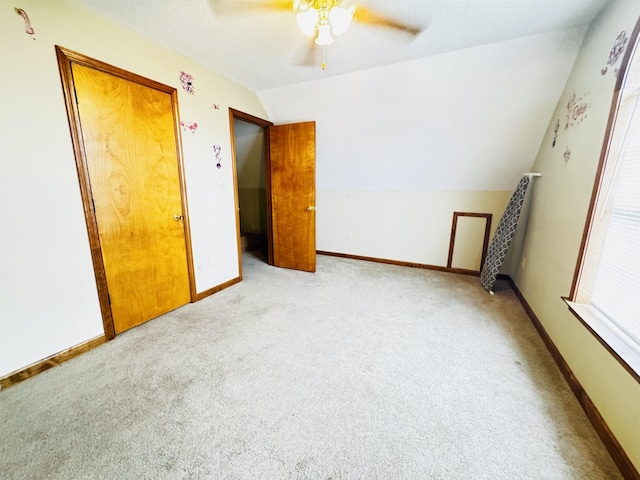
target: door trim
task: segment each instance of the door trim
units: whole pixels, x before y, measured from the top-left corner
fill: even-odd
[[[190,297],[191,302],[196,301],[196,291],[186,189],[181,138],[179,123],[179,115],[177,89],[138,75],[65,48],[56,45],[55,48],[67,113],[85,218],[101,313],[106,340],[115,338],[115,329],[109,300],[108,289],[96,217],[93,206],[91,186],[78,108],[75,98],[75,91],[72,70],[72,63],[88,67],[169,94],[171,98],[174,122],[174,130],[177,154],[178,174],[184,220],[184,233]]]
[[[238,181],[235,143],[234,120],[240,120],[263,128],[263,147],[265,162],[265,186],[267,201],[267,263],[273,266],[273,235],[271,213],[272,208],[271,201],[270,149],[269,128],[275,124],[271,122],[244,112],[229,107],[230,134],[233,169],[236,216],[237,245],[238,251],[238,262],[240,277],[242,277],[242,257],[240,226]]]

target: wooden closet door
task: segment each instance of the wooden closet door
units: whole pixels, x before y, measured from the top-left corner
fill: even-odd
[[[89,176],[115,331],[119,333],[190,302],[189,280],[174,120],[170,94],[85,66],[73,64],[72,69],[81,127],[83,144]]]

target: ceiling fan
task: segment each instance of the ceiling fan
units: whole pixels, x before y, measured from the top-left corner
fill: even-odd
[[[217,6],[218,13],[226,13],[260,9],[278,10],[282,11],[286,10],[294,12],[297,24],[303,34],[313,39],[312,48],[316,45],[322,47],[323,51],[322,70],[326,68],[325,54],[324,48],[334,42],[336,37],[345,33],[353,22],[385,28],[406,34],[411,37],[416,37],[425,29],[419,26],[407,24],[396,20],[388,16],[376,12],[366,7],[339,0],[274,0],[227,2],[224,6],[222,0],[213,0],[214,12]],[[306,65],[312,55],[307,55]],[[342,7],[343,3],[351,5]]]

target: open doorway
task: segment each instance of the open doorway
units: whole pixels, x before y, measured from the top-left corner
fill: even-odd
[[[268,167],[269,135],[268,128],[272,123],[230,108],[230,118],[236,169],[240,247],[242,256],[250,255],[264,262],[272,263],[270,259],[271,217]]]
[[[266,177],[264,142],[264,128],[238,119],[234,119],[234,131],[236,159],[241,246],[243,252],[251,251],[266,260],[268,243]]]
[[[316,261],[315,151],[316,147],[315,121],[311,121],[275,126],[269,121],[229,108],[232,149],[235,172],[237,203],[237,229],[239,253],[259,252],[267,263],[274,266],[315,273]],[[240,271],[242,276],[242,261],[240,261]]]

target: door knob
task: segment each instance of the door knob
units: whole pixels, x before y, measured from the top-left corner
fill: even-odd
[[[174,213],[173,217],[175,221],[180,221],[184,219],[184,217],[183,215],[175,214]]]
[[[306,211],[313,211],[315,210],[315,206],[308,206],[306,209]]]

